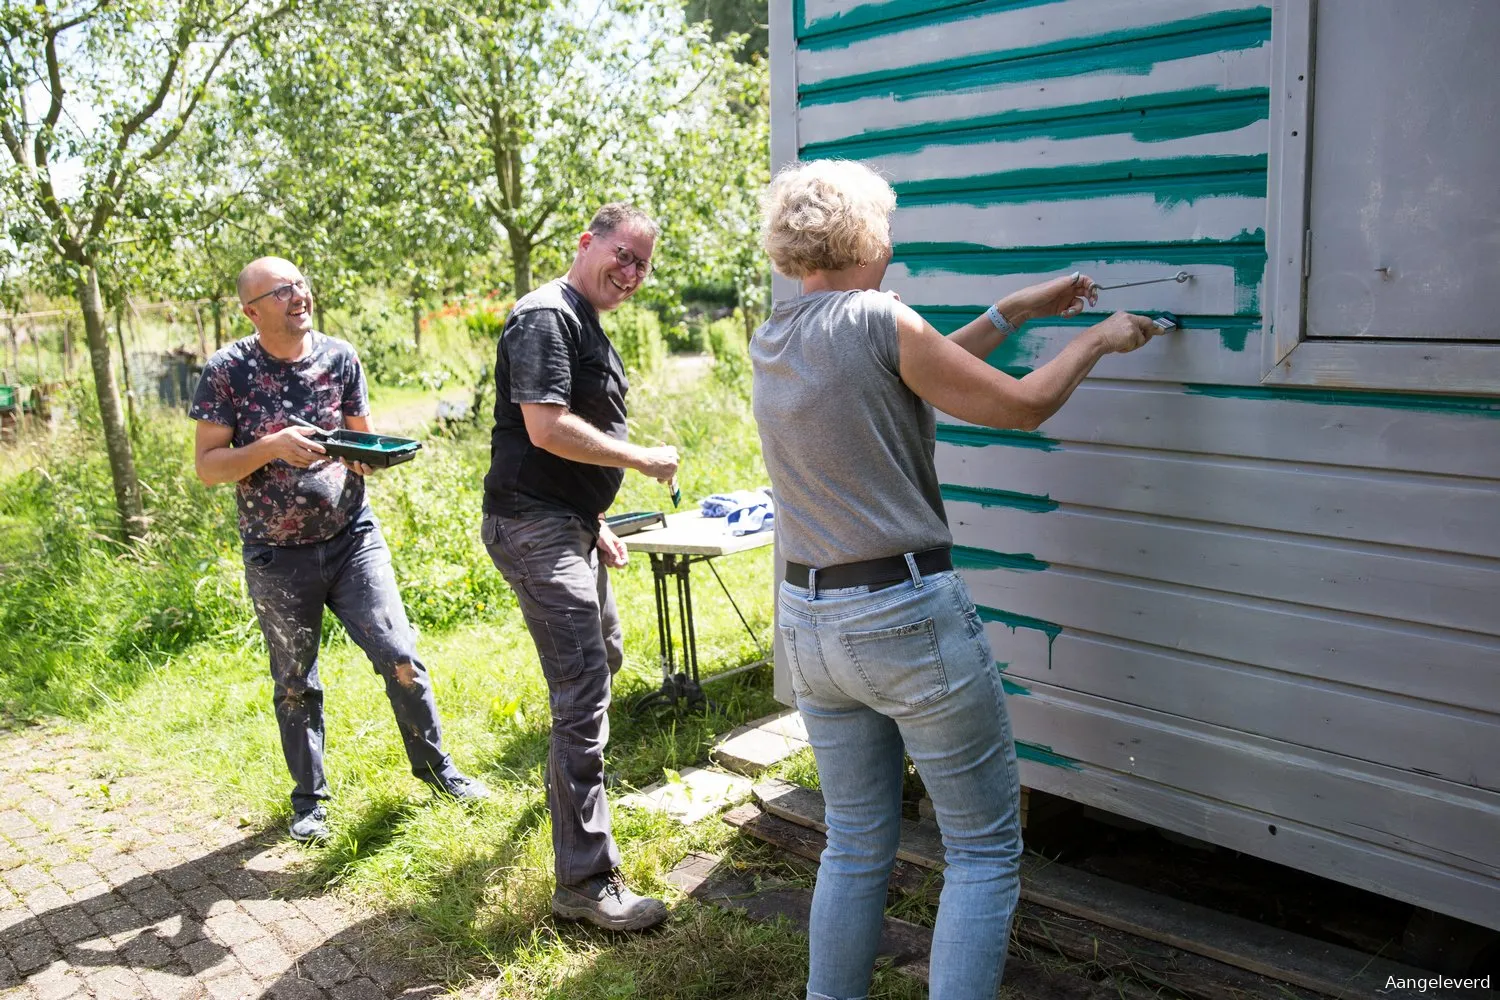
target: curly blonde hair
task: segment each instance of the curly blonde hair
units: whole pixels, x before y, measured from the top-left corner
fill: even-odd
[[[890,250],[890,216],[895,206],[895,192],[881,176],[862,164],[848,160],[826,159],[788,165],[774,178],[763,199],[763,222],[762,244],[777,271],[796,280],[816,271],[837,271],[882,257]]]

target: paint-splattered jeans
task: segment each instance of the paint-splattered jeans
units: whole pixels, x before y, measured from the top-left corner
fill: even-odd
[[[404,610],[392,568],[390,554],[372,512],[366,507],[342,532],[325,542],[293,547],[250,544],[244,547],[247,586],[270,653],[276,713],[284,755],[295,786],[291,796],[294,811],[306,811],[329,797],[324,771],[323,689],[317,674],[324,606],[331,609],[383,679],[413,773],[426,781],[458,773],[442,748],[439,718],[427,672],[416,656],[415,635]]]
[[[612,835],[604,778],[603,751],[607,741],[612,679],[623,660],[622,632],[606,569],[598,558],[596,534],[576,516],[513,518],[491,515],[484,517],[481,537],[492,559],[514,591],[536,648],[549,693],[552,722],[547,773],[547,798],[552,827],[557,883],[572,885],[619,865],[621,859]]]
[[[819,868],[810,918],[809,1000],[853,1000],[867,996],[884,913],[888,879],[899,843],[904,753],[911,756],[934,805],[945,848],[947,866],[931,948],[929,984],[931,1000],[994,998],[1002,975],[1010,926],[1019,895],[1019,865],[1022,849],[1016,757],[999,674],[964,582],[952,571],[920,576],[909,558],[912,580],[872,592],[866,587],[812,590],[781,584],[778,621],[793,687],[816,758],[826,805],[827,843]]]

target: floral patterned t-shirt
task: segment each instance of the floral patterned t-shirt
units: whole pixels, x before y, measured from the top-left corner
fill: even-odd
[[[366,386],[358,356],[350,343],[313,332],[309,355],[292,363],[268,355],[254,334],[215,352],[205,367],[188,414],[191,418],[231,427],[233,447],[242,447],[293,424],[292,415],[327,429],[342,428],[345,416],[363,416],[369,412]],[[237,482],[238,528],[244,544],[301,545],[327,540],[342,530],[365,505],[364,479],[337,461],[322,461],[305,470],[276,459]]]

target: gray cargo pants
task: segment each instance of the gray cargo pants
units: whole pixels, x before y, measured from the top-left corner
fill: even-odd
[[[604,780],[603,753],[607,741],[612,679],[623,660],[622,632],[605,566],[598,557],[596,531],[575,515],[514,518],[488,514],[483,520],[482,539],[492,560],[517,595],[520,608],[535,644],[549,693],[552,722],[547,773],[547,802],[551,817],[557,882],[569,886],[616,867],[621,860],[612,833]]]

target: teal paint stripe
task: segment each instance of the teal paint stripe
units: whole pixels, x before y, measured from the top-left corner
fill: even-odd
[[[1015,745],[1018,758],[1081,772],[1082,768],[1077,760],[1057,753],[1048,746],[1016,740]]]
[[[983,175],[904,182],[894,185],[900,206],[955,204],[978,206],[1096,198],[1151,193],[1159,205],[1170,206],[1206,197],[1233,196],[1260,198],[1267,197],[1267,155],[1240,156],[1198,156],[1026,169]]]
[[[1012,375],[1012,369],[1021,370],[1017,362],[1030,362],[1039,360],[1048,343],[1037,335],[1044,330],[1055,328],[1081,330],[1102,321],[1108,314],[1086,313],[1075,317],[1056,317],[1034,321],[1008,337],[986,358],[986,362]],[[1182,324],[1181,330],[1186,333],[1213,331],[1217,333],[1224,348],[1236,352],[1243,352],[1250,335],[1262,329],[1263,319],[1258,316],[1235,316],[1178,314]],[[941,333],[950,334],[973,320],[988,307],[976,306],[914,306],[915,311]]]
[[[828,157],[861,158],[919,152],[935,145],[966,145],[990,142],[1007,142],[1038,138],[1060,140],[1111,135],[1129,135],[1141,142],[1156,142],[1237,130],[1269,117],[1269,90],[1264,88],[1227,91],[1207,87],[1040,109],[1023,109],[970,118],[935,121],[883,130],[872,130],[839,139],[805,144],[798,153],[803,160]]]
[[[1030,696],[1032,692],[1029,688],[1009,680],[1004,674],[1010,664],[1004,662],[996,661],[995,666],[1001,677],[1002,687],[1006,695]]]
[[[981,548],[954,544],[952,548],[952,556],[955,568],[981,570],[1004,569],[1027,572],[1045,571],[1050,564],[1035,557],[1029,553],[1003,553]]]
[[[1242,11],[1227,11],[1171,22],[1058,41],[1025,48],[970,55],[947,60],[819,80],[798,86],[799,103],[805,106],[846,102],[869,97],[889,97],[902,101],[958,91],[973,91],[1005,85],[1097,73],[1149,74],[1158,63],[1221,52],[1257,48],[1270,40],[1270,8],[1256,8]]]
[[[1267,401],[1291,401],[1319,405],[1358,406],[1397,410],[1472,415],[1494,419],[1500,417],[1500,397],[1448,395],[1428,393],[1394,393],[1336,389],[1188,384],[1185,392],[1194,395]]]
[[[1062,630],[1062,626],[1040,619],[1011,613],[983,606],[975,606],[981,620],[1002,624],[1014,631],[1018,629],[1029,629],[1042,632],[1048,636],[1049,642],[1055,640]]]
[[[941,484],[940,493],[944,500],[972,503],[987,507],[1002,507],[1036,513],[1050,512],[1058,509],[1059,504],[1048,496],[977,487],[972,487],[950,484]]]
[[[1037,432],[1002,430],[957,425],[937,424],[936,439],[954,445],[972,447],[984,447],[1000,445],[1046,451],[1055,451],[1060,447],[1060,443]]]
[[[848,11],[808,23],[805,16],[805,0],[795,0],[795,29],[800,48],[819,49],[842,47],[853,42],[921,27],[975,17],[994,12],[1051,4],[1060,0],[889,0],[883,3],[869,3]]]
[[[896,245],[893,261],[902,263],[914,277],[935,273],[947,273],[992,276],[1012,274],[1041,274],[1070,271],[1078,260],[1184,266],[1227,266],[1232,269],[1235,289],[1235,313],[1240,316],[1259,315],[1259,289],[1266,263],[1263,230],[1242,233],[1235,240],[1200,240],[1145,244],[1074,244],[1052,247],[993,248],[969,243],[909,243]]]

